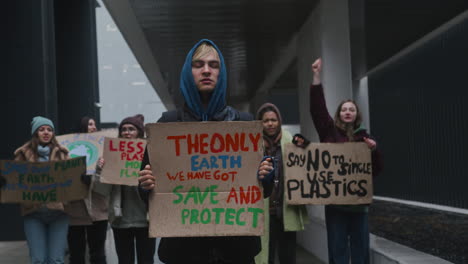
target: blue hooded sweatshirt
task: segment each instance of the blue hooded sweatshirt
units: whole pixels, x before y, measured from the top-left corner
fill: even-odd
[[[227,75],[225,63],[222,54],[215,43],[207,39],[203,39],[196,43],[187,55],[180,76],[180,89],[182,94],[189,109],[195,114],[200,117],[202,121],[208,121],[218,112],[222,110],[226,107],[226,101]],[[200,95],[192,74],[192,59],[194,51],[204,42],[205,42],[213,46],[218,53],[220,61],[220,70],[217,83],[207,108],[205,109],[201,101]]]

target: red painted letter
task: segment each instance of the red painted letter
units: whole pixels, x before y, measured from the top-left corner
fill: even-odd
[[[180,144],[179,140],[184,139],[186,139],[186,136],[185,135],[182,135],[178,136],[168,136],[167,139],[170,140],[175,140],[175,146],[176,156],[180,156]]]

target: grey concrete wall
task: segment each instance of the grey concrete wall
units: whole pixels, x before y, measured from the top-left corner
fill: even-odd
[[[368,89],[368,79],[369,78],[365,77],[358,81],[354,81],[354,87],[353,91],[354,99],[357,104],[358,105],[362,115],[362,123],[369,132],[370,132],[370,117],[369,110]]]
[[[320,6],[318,6],[311,14],[298,35],[298,53],[297,58],[298,80],[298,95],[301,131],[303,135],[309,138],[313,141],[318,141],[318,137],[311,119],[309,111],[309,86],[312,81],[311,64],[315,59],[321,56],[321,31]],[[327,242],[323,206],[309,206],[308,211],[310,222],[306,227],[304,231],[298,233],[298,243],[308,251],[312,253],[324,262],[327,258]]]
[[[347,98],[352,98],[353,92],[352,86],[351,62],[349,30],[348,7],[347,1],[337,0],[321,1],[319,5],[311,14],[298,35],[297,59],[298,77],[298,94],[301,130],[305,136],[317,142],[318,138],[309,111],[309,88],[312,81],[311,65],[315,59],[321,57],[323,61],[322,74],[322,81],[325,88],[325,94],[329,112],[333,115],[340,101]],[[306,230],[298,234],[298,243],[326,263],[328,258],[326,232],[323,206],[308,206],[310,224],[306,225]]]

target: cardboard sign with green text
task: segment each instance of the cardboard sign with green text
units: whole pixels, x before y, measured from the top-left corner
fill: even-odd
[[[165,123],[150,124],[146,126],[148,138],[148,147],[149,157],[153,174],[156,178],[156,185],[150,196],[150,237],[226,236],[257,236],[263,233],[264,212],[263,201],[263,191],[256,174],[262,157],[262,126],[260,122],[239,122],[199,122]]]
[[[104,143],[104,149],[103,156],[105,164],[101,173],[101,182],[104,183],[135,186],[138,185],[138,180],[140,168],[146,146],[146,140],[142,139],[107,138],[106,136]]]
[[[1,170],[1,175],[5,178],[7,183],[1,189],[0,194],[2,203],[36,203],[59,202],[65,202],[77,200],[81,200],[88,195],[88,186],[82,183],[80,177],[86,170],[85,156],[71,159],[61,161],[35,162],[4,160],[0,160]]]
[[[66,147],[70,151],[68,155],[72,158],[83,156],[87,157],[86,158],[87,169],[86,174],[91,175],[95,173],[95,169],[98,158],[102,156],[103,152],[104,140],[105,137],[117,137],[119,132],[115,129],[107,129],[101,131],[90,133],[80,133],[61,135],[56,137],[59,144]]]
[[[372,172],[371,153],[369,147],[364,143],[312,143],[305,149],[299,148],[292,144],[286,144],[284,153],[283,162],[285,170],[285,196],[288,204],[368,204],[372,202],[373,189],[372,180]]]

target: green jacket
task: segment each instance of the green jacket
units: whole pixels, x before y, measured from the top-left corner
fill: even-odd
[[[286,202],[286,197],[284,197],[283,210],[283,215],[284,231],[299,231],[304,230],[304,226],[308,221],[308,217],[306,207],[303,205],[288,205]],[[269,213],[266,213],[264,219],[264,234],[261,238],[262,246],[262,250],[255,258],[255,264],[268,264],[269,238],[269,220],[270,216]],[[285,151],[284,153],[285,144],[292,142],[292,138],[291,134],[287,131],[283,129],[282,131],[281,146],[283,162],[287,159]],[[269,198],[264,199],[265,208],[265,212],[269,212]],[[284,171],[284,165],[283,168]]]

